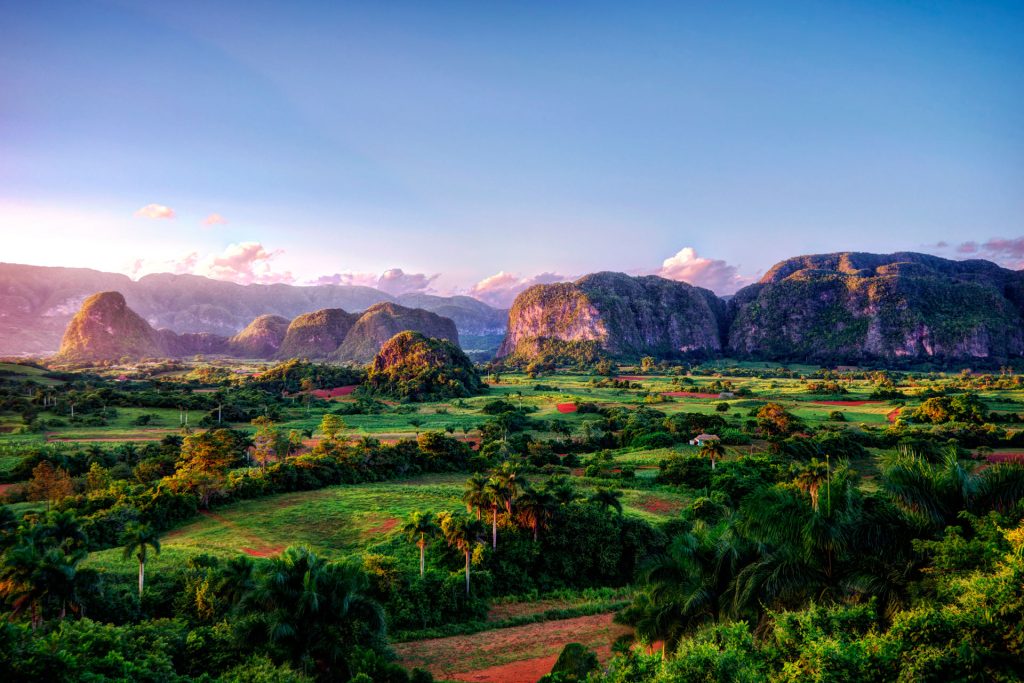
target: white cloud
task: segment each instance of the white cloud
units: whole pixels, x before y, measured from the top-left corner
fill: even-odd
[[[208,215],[203,221],[203,225],[208,226],[223,225],[228,223],[227,219],[218,213],[215,212]]]
[[[171,219],[175,218],[175,211],[171,208],[167,206],[153,203],[142,207],[135,212],[135,217],[154,219]]]
[[[524,278],[516,274],[502,271],[478,282],[467,291],[469,295],[496,307],[503,308],[509,308],[518,294],[531,286],[538,284],[547,284],[569,280],[569,278],[555,273],[548,272]]]
[[[661,268],[654,273],[665,278],[684,282],[709,289],[720,295],[731,294],[753,281],[753,278],[739,275],[736,267],[724,261],[699,256],[693,247],[684,247],[678,253],[664,261]]]

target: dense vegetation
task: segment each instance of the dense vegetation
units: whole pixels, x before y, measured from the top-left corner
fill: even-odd
[[[58,373],[27,365],[0,365],[0,465],[8,487],[0,514],[0,592],[10,621],[0,629],[0,673],[8,680],[430,680],[430,672],[406,670],[394,660],[394,643],[611,610],[630,629],[607,662],[579,646],[567,649],[547,680],[641,681],[866,680],[1013,680],[1021,675],[1024,468],[1019,461],[1024,383],[1020,375],[952,375],[752,366],[686,366],[649,359],[620,377],[607,362],[580,376],[534,366],[529,375],[494,373],[489,389],[454,345],[406,332],[384,346],[394,350],[368,373],[295,361],[250,372],[201,363],[122,379],[122,372]],[[493,619],[496,606],[586,596],[588,601]],[[274,526],[257,538],[245,517]],[[215,543],[213,533],[238,535]]]

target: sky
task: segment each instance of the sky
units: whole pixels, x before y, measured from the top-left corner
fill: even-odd
[[[95,268],[138,276],[151,272],[189,272],[242,282],[364,283],[394,292],[467,293],[503,306],[523,287],[603,270],[658,274],[731,293],[788,256],[835,251],[924,251],[954,258],[989,258],[1009,267],[1024,268],[1024,2],[571,2],[87,2],[0,2],[0,261]]]

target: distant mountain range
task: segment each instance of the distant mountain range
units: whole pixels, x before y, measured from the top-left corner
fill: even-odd
[[[369,287],[337,285],[298,286],[280,284],[247,286],[191,275],[154,274],[135,281],[125,275],[80,268],[47,267],[0,263],[0,355],[49,354],[57,351],[66,327],[87,297],[99,292],[114,291],[122,293],[128,307],[156,329],[168,329],[178,334],[205,333],[231,338],[260,316],[273,314],[289,321],[304,313],[336,308],[353,313],[363,311],[378,303],[386,302],[432,311],[455,322],[463,349],[485,353],[495,351],[505,331],[508,313],[466,296],[443,297],[426,294],[391,295]]]
[[[0,264],[0,355],[53,353],[81,302],[96,292],[122,292],[123,302],[107,301],[101,309],[123,322],[131,342],[151,351],[180,355],[223,352],[242,357],[308,357],[365,362],[394,334],[407,329],[456,341],[479,358],[491,356],[521,360],[595,357],[595,353],[632,360],[648,354],[657,358],[684,357],[691,354],[823,363],[907,360],[1000,360],[1024,357],[1024,271],[1014,271],[983,260],[956,261],[910,251],[886,255],[846,252],[790,258],[774,266],[760,281],[725,299],[703,288],[654,276],[595,273],[573,282],[534,286],[519,295],[508,313],[471,298],[414,294],[395,297],[371,288],[346,286],[239,285],[195,276],[153,275],[134,281],[125,276],[83,269],[50,268]],[[119,314],[122,303],[137,319]]]

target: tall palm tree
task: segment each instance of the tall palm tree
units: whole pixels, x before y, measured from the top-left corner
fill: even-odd
[[[155,554],[159,555],[160,551],[159,533],[149,525],[135,522],[127,525],[121,541],[124,546],[123,553],[124,560],[135,556],[139,563],[138,588],[140,602],[143,594],[145,574],[145,565],[148,555],[148,551],[151,547]]]
[[[589,498],[589,500],[605,509],[614,509],[621,518],[623,512],[623,508],[621,500],[623,495],[622,491],[605,488],[601,488],[594,492]]]
[[[43,553],[40,559],[37,575],[39,581],[44,588],[47,602],[56,606],[59,618],[63,620],[69,607],[76,613],[80,610],[78,564],[89,555],[83,548],[66,553],[57,547],[51,547]]]
[[[793,483],[802,491],[810,496],[812,509],[817,514],[819,510],[819,500],[820,488],[822,484],[827,482],[829,475],[828,468],[826,464],[815,459],[798,470]]]
[[[538,531],[540,527],[545,526],[557,507],[557,503],[551,494],[525,486],[522,492],[516,501],[519,518],[532,529],[534,542],[538,542]]]
[[[421,578],[425,573],[425,550],[428,538],[435,536],[440,531],[431,512],[425,513],[417,510],[411,514],[408,523],[403,527],[403,532],[410,542],[414,542],[418,546],[420,553],[420,572]]]
[[[499,509],[503,507],[508,494],[508,489],[502,480],[492,477],[486,482],[484,491],[485,499],[491,510],[492,520],[492,548],[496,548],[497,538],[497,517]]]
[[[699,455],[710,459],[712,469],[715,469],[716,461],[725,455],[725,448],[717,438],[703,442],[699,450]]]
[[[492,472],[491,478],[499,483],[504,493],[503,504],[506,509],[507,514],[512,515],[512,504],[521,487],[526,485],[526,482],[518,477],[517,467],[506,461],[498,468]]]
[[[466,480],[464,492],[462,498],[467,507],[467,512],[471,512],[475,510],[477,519],[481,519],[482,510],[487,504],[486,488],[487,482],[487,478],[478,473],[472,475]]]
[[[484,532],[484,528],[481,522],[464,516],[447,513],[443,513],[439,517],[441,531],[447,543],[452,547],[463,553],[465,558],[465,572],[466,596],[470,596],[470,573],[471,555],[475,546],[479,544]]]

